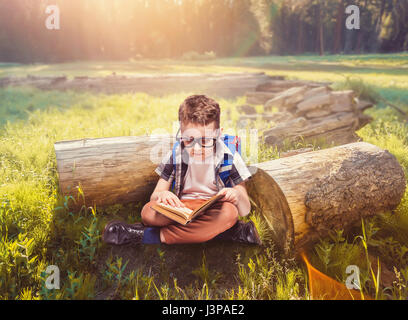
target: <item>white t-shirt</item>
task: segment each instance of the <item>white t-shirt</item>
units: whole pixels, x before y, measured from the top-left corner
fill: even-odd
[[[184,179],[184,185],[183,189],[181,193],[180,199],[208,199],[215,195],[218,191],[215,180],[214,163],[213,161],[205,161],[197,162],[191,161],[188,166]]]

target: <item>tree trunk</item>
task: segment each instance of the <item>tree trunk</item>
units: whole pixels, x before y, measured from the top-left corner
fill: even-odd
[[[349,54],[353,52],[354,42],[354,38],[355,30],[351,30],[347,29],[345,31],[345,37],[344,48],[343,50],[345,54]]]
[[[324,54],[324,46],[323,27],[322,15],[321,4],[322,6],[321,2],[318,2],[316,8],[317,26],[317,30],[316,34],[317,36],[316,40],[317,52],[318,50],[320,56],[323,56]]]
[[[335,38],[333,53],[337,54],[339,53],[342,41],[342,34],[344,22],[344,15],[345,9],[344,4],[344,0],[339,0],[338,8],[337,12]]]
[[[382,26],[383,19],[382,18],[384,13],[385,5],[385,0],[381,0],[381,4],[380,9],[378,15],[376,19],[374,32],[370,32],[369,35],[369,44],[368,42],[369,51],[375,53],[379,51],[380,43],[380,37]]]
[[[363,218],[395,209],[400,202],[405,190],[406,184],[403,170],[394,156],[387,151],[365,142],[357,142],[322,150],[302,153],[292,156],[253,165],[249,167],[254,176],[246,184],[249,196],[256,209],[262,213],[272,232],[274,240],[278,246],[288,252],[302,248],[316,241],[319,237],[327,235],[329,230],[337,229],[346,229],[359,221]]]
[[[297,54],[299,55],[304,53],[304,27],[302,16],[303,15],[299,14],[297,24],[298,22],[298,30],[297,49]]]
[[[356,48],[356,53],[359,54],[361,53],[361,48],[363,40],[362,41],[363,37],[363,30],[361,29],[359,30],[358,31],[357,41]]]
[[[93,206],[102,207],[119,203],[127,203],[139,201],[147,202],[158,180],[158,176],[154,171],[164,156],[171,148],[173,142],[171,137],[167,136],[154,137],[144,136],[137,137],[122,137],[65,141],[57,142],[54,146],[56,154],[60,193],[73,196],[78,202],[71,207],[77,208],[83,205],[83,200],[79,197],[77,186],[80,186],[85,196],[85,207]]]

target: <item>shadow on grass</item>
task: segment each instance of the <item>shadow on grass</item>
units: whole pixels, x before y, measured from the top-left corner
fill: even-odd
[[[182,288],[195,287],[200,288],[206,280],[210,282],[213,290],[222,294],[227,290],[235,289],[240,285],[239,276],[239,270],[237,261],[238,257],[242,264],[247,264],[250,258],[254,258],[256,254],[260,253],[264,250],[260,247],[229,242],[222,242],[210,241],[205,243],[169,245],[162,244],[158,245],[133,245],[115,246],[103,245],[100,252],[97,263],[98,273],[103,274],[107,267],[106,261],[120,259],[121,257],[123,264],[127,263],[123,276],[126,277],[133,271],[135,272],[140,271],[146,276],[153,277],[156,285],[159,288],[165,285],[171,286],[176,278],[178,285]],[[106,288],[95,298],[100,299],[108,299],[115,298],[112,294],[112,288]],[[202,274],[208,272],[208,275]]]
[[[94,299],[130,299],[135,296],[135,292],[128,292],[135,282],[126,279],[126,284],[121,288],[120,279],[125,279],[132,273],[136,274],[144,279],[132,289],[137,290],[142,290],[146,282],[152,281],[157,288],[167,287],[174,291],[174,279],[180,288],[186,292],[189,299],[196,299],[205,282],[209,287],[211,297],[225,298],[228,291],[236,290],[241,283],[239,275],[239,264],[247,266],[250,259],[254,260],[256,256],[264,254],[266,247],[262,247],[231,242],[211,241],[196,244],[156,245],[131,244],[119,246],[105,244],[101,239],[102,230],[108,221],[115,220],[121,220],[130,223],[140,222],[140,215],[141,203],[124,206],[118,205],[104,210],[100,210],[94,215],[88,211],[73,212],[66,208],[56,211],[51,224],[50,238],[46,245],[48,260],[60,267],[63,298],[68,299],[74,299],[83,298],[78,293],[85,284],[82,280],[75,289],[75,293],[69,297],[72,280],[68,276],[76,271],[76,277],[89,276],[96,280],[89,298]],[[152,287],[143,299],[157,299],[157,293]],[[119,262],[120,266],[121,271],[115,269]],[[180,293],[177,298],[184,298]]]

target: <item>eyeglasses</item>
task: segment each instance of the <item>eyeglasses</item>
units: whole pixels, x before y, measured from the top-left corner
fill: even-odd
[[[181,130],[179,130],[176,135],[176,140],[179,141],[183,142],[184,146],[188,148],[192,148],[197,142],[201,147],[208,148],[210,148],[214,146],[216,142],[217,138],[205,137],[199,137],[195,138],[191,136],[186,136],[178,137],[179,131]]]
[[[184,144],[185,147],[189,148],[193,147],[197,142],[201,147],[208,148],[215,146],[216,138],[211,138],[201,137],[197,138],[191,137],[181,137],[180,139]]]

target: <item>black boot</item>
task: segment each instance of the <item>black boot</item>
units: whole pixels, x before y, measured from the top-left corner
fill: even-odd
[[[231,241],[250,244],[262,245],[259,235],[253,222],[245,223],[239,219],[234,226],[213,238],[214,240],[225,241]]]
[[[109,244],[121,245],[131,243],[129,242],[136,243],[141,243],[143,238],[144,232],[144,228],[143,224],[139,223],[133,224],[127,224],[121,221],[111,221],[106,225],[104,230],[102,236],[103,241]]]

